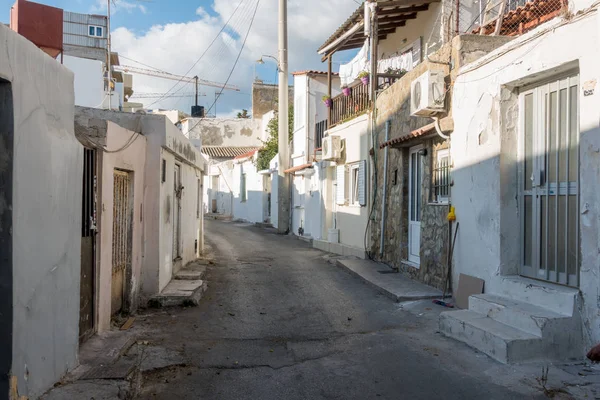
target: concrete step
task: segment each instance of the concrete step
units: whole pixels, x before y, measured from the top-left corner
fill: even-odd
[[[155,308],[179,306],[193,305],[197,305],[207,287],[206,281],[200,280],[178,280],[174,279],[165,287],[161,293],[152,297],[149,301],[148,305]]]
[[[519,301],[543,308],[552,310],[558,313],[573,316],[576,308],[579,290],[559,285],[518,276],[505,276],[494,293],[500,296]]]
[[[483,315],[502,323],[529,333],[539,337],[552,337],[559,331],[572,328],[572,317],[530,304],[502,297],[489,294],[471,295],[469,301],[469,310]]]
[[[470,310],[460,310],[440,313],[440,331],[447,336],[465,343],[472,347],[503,363],[518,363],[538,359],[543,352],[544,344],[541,338],[521,330],[514,328]]]
[[[206,265],[200,264],[199,262],[195,262],[190,264],[183,268],[174,275],[174,279],[179,280],[202,280],[206,273]]]

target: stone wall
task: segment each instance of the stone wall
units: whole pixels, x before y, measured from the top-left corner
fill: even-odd
[[[257,119],[261,119],[263,115],[272,110],[277,109],[278,91],[278,85],[272,84],[267,84],[260,82],[254,82],[252,88],[252,118]],[[293,106],[294,102],[294,91],[293,86],[290,86],[288,90],[289,97],[288,104]]]
[[[384,160],[384,150],[377,147],[385,140],[386,121],[390,121],[389,140],[404,136],[432,122],[430,118],[414,117],[410,115],[410,96],[411,82],[428,70],[443,71],[446,75],[446,84],[451,88],[461,66],[474,61],[511,39],[506,38],[471,35],[463,35],[455,38],[384,91],[377,97],[377,104],[375,152],[376,177],[373,181],[377,189],[372,219],[371,236],[371,250],[372,256],[400,270],[413,278],[435,287],[443,289],[447,274],[449,224],[446,217],[450,206],[434,203],[431,191],[432,171],[437,149],[449,146],[434,132],[399,143],[396,148],[388,148],[388,175],[386,217],[384,236],[383,254],[380,253]],[[420,266],[417,268],[406,261],[408,257],[408,170],[409,148],[421,144],[428,151],[423,164]],[[451,110],[451,91],[446,94],[446,109]],[[451,119],[451,111],[447,116]]]

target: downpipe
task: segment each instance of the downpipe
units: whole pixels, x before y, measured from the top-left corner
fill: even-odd
[[[386,215],[387,193],[388,166],[388,159],[389,145],[384,148],[383,175],[383,182],[382,205],[381,230],[380,233],[380,258],[383,258],[384,250],[385,229],[386,225]],[[389,141],[389,134],[391,121],[387,120],[385,127],[385,142]]]

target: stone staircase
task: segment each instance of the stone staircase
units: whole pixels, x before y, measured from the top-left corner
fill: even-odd
[[[202,279],[205,277],[207,260],[198,260],[187,265],[176,273],[171,281],[159,294],[152,297],[149,302],[149,306],[157,308],[166,307],[192,305],[197,305],[202,297],[207,288],[206,281]]]
[[[510,364],[538,361],[562,361],[581,358],[583,353],[582,346],[583,340],[581,324],[577,312],[578,290],[520,277],[504,277],[497,294],[484,294],[469,296],[469,310],[446,311],[440,315],[440,331],[447,336],[459,340],[501,362]]]

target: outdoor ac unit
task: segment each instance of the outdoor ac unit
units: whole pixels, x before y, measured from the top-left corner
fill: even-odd
[[[342,149],[341,140],[340,136],[332,135],[323,138],[322,149],[322,159],[325,161],[332,160],[336,160],[341,158],[341,153]]]
[[[415,79],[411,84],[411,115],[416,116],[432,116],[445,111],[445,90],[444,73],[437,71],[428,71]]]

